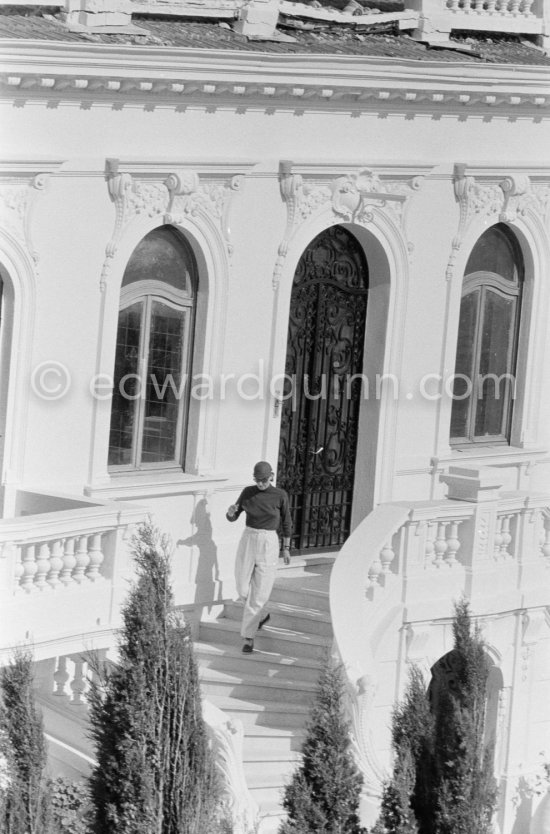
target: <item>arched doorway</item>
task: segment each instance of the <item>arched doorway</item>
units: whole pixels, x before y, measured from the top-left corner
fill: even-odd
[[[333,549],[340,546],[350,533],[360,403],[362,392],[363,353],[369,282],[368,267],[362,247],[352,233],[342,226],[334,226],[319,234],[307,248],[299,261],[293,281],[287,338],[285,396],[283,401],[278,461],[277,484],[288,492],[294,524],[293,547],[298,550]]]

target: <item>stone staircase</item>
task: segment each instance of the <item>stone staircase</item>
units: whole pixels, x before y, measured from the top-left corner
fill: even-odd
[[[218,620],[201,622],[195,652],[199,663],[204,696],[231,717],[240,720],[244,727],[244,770],[249,790],[260,809],[262,834],[276,832],[283,817],[281,802],[283,790],[299,758],[304,731],[322,662],[332,643],[332,628],[330,620],[328,586],[334,555],[295,557],[289,566],[280,565],[268,608],[271,620],[255,637],[255,651],[250,655],[243,654],[240,633],[242,605],[230,602],[224,606],[223,614]]]

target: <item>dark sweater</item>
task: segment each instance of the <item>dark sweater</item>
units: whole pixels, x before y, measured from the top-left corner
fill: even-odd
[[[292,525],[287,492],[272,485],[265,490],[260,490],[254,485],[245,488],[237,500],[237,511],[234,517],[227,520],[235,521],[244,510],[246,517],[246,526],[256,529],[271,530],[281,530],[283,536],[287,538],[291,537]]]

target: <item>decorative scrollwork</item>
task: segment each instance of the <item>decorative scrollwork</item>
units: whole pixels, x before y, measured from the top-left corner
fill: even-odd
[[[210,219],[218,228],[231,255],[229,212],[232,196],[242,188],[243,176],[233,176],[223,180],[200,176],[197,172],[184,169],[173,172],[163,180],[137,179],[127,172],[118,172],[118,161],[110,159],[108,167],[108,190],[116,210],[115,224],[113,234],[106,248],[106,257],[102,272],[101,287],[104,288],[113,258],[117,250],[124,229],[137,216],[160,217],[168,224],[180,224],[188,217],[195,217],[200,214]]]
[[[0,181],[0,221],[3,228],[16,239],[20,241],[26,248],[36,268],[38,264],[39,256],[32,242],[32,216],[38,194],[46,189],[49,177],[44,173],[39,173],[30,180],[12,179],[5,181]]]
[[[334,178],[307,178],[303,175],[292,172],[292,163],[282,163],[280,177],[281,195],[287,207],[287,223],[279,249],[273,279],[273,287],[277,288],[291,239],[298,226],[312,216],[330,206],[335,222],[352,222],[364,225],[372,223],[381,211],[398,228],[404,228],[405,215],[404,209],[408,200],[420,186],[423,177],[383,179],[373,170],[366,168]]]
[[[289,493],[294,522],[295,547],[340,546],[349,534],[357,442],[357,426],[362,387],[356,384],[361,376],[368,290],[368,271],[363,252],[356,239],[344,227],[334,226],[317,237],[301,258],[296,271],[292,293],[287,346],[286,366],[287,382],[282,410],[278,484]]]
[[[456,200],[459,204],[460,214],[457,233],[452,243],[452,248],[446,272],[447,281],[452,278],[457,257],[469,227],[476,217],[484,216],[489,222],[513,222],[518,216],[522,216],[531,211],[545,219],[550,206],[550,186],[539,183],[533,183],[530,177],[525,174],[512,173],[500,178],[480,180],[466,174],[466,166],[462,164],[455,165],[453,181]]]

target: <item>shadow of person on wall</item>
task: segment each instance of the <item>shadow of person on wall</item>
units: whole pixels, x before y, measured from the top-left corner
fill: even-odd
[[[221,590],[219,586],[216,600],[216,583],[219,579],[219,567],[217,553],[217,547],[212,536],[213,531],[207,499],[202,497],[195,506],[190,520],[195,529],[193,535],[185,539],[178,540],[177,544],[189,547],[196,546],[199,552],[197,563],[197,568],[194,579],[196,587],[195,596],[195,603],[205,605],[210,609],[209,603],[217,601],[221,598]]]
[[[525,778],[521,777],[519,781],[515,799],[516,809],[516,817],[510,834],[526,834],[529,832],[532,813],[533,799],[533,792]]]

